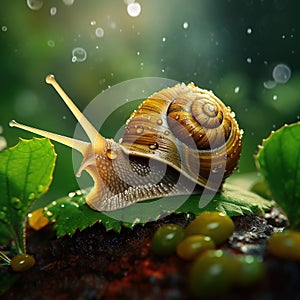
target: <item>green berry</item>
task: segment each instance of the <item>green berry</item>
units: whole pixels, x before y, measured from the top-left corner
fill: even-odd
[[[190,290],[193,296],[204,298],[209,297],[214,297],[218,295],[226,292],[231,286],[233,277],[231,264],[232,258],[227,255],[221,250],[208,250],[201,254],[200,254],[193,264],[190,272],[189,281]]]
[[[35,265],[35,260],[33,256],[25,253],[26,254],[18,254],[14,257],[11,260],[11,266],[14,271],[19,272],[25,271],[29,269]]]
[[[152,249],[156,254],[161,255],[168,255],[174,253],[178,244],[184,237],[184,232],[183,228],[175,224],[165,224],[160,227],[155,233],[152,239]]]
[[[186,260],[190,260],[195,258],[198,254],[206,250],[215,248],[215,244],[211,237],[200,235],[193,235],[187,237],[181,241],[178,245],[176,250],[179,257],[180,257]]]
[[[217,245],[218,245],[226,241],[232,234],[234,230],[234,223],[230,217],[219,212],[208,212],[208,211],[200,214],[186,227],[185,231],[186,235],[192,235],[199,234],[211,237]]]
[[[285,230],[287,231],[273,233],[268,242],[268,251],[275,256],[276,256],[283,259],[295,261],[300,261],[300,232],[289,230]]]
[[[240,286],[246,287],[251,285],[263,278],[263,277],[265,273],[265,267],[262,261],[263,260],[258,259],[251,255],[239,255],[233,259],[235,274],[239,274],[235,278],[235,283]]]

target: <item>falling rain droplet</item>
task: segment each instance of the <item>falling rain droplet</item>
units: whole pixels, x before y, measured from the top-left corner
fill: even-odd
[[[273,95],[273,99],[275,102],[278,98],[277,95]]]
[[[81,48],[82,47],[77,47],[72,50],[72,62],[81,62],[85,61],[87,57],[87,53],[86,53],[85,49]]]
[[[166,42],[166,37],[163,37],[162,40],[162,42]]]
[[[268,89],[272,89],[272,88],[276,87],[276,82],[272,80],[267,80],[269,81],[266,81],[263,83],[264,87]]]
[[[117,158],[118,156],[118,155],[117,151],[116,151],[112,149],[108,149],[106,153],[107,157],[111,160],[113,160]]]
[[[68,6],[70,6],[74,4],[75,0],[63,0],[63,3]]]
[[[16,209],[20,209],[22,207],[22,203],[20,199],[16,197],[12,197],[10,201],[11,205]]]
[[[56,15],[57,11],[57,8],[55,7],[51,7],[50,11],[50,15],[52,16]]]
[[[252,60],[249,56],[246,60],[248,64],[249,62],[249,64],[252,63]]]
[[[1,28],[3,32],[6,32],[8,30],[7,26],[3,25],[5,26],[1,26],[3,27]]]
[[[283,64],[279,64],[274,67],[272,75],[275,81],[275,82],[283,84],[287,82],[290,79],[291,75],[291,71],[289,67],[287,65]]]
[[[234,88],[234,93],[237,93],[235,94],[239,93],[240,89],[240,87],[238,86]]]
[[[47,45],[52,48],[55,47],[55,42],[52,40],[48,40]]]
[[[34,10],[38,10],[42,8],[43,4],[43,1],[41,0],[27,0],[27,5],[30,9]]]
[[[188,22],[184,22],[183,25],[183,29],[187,29],[189,27],[189,23]]]
[[[96,21],[94,20],[93,19],[90,23],[91,26],[95,26],[96,25]]]
[[[141,12],[141,6],[138,2],[134,2],[127,5],[127,13],[132,17],[137,17]]]
[[[101,27],[97,27],[95,30],[95,35],[100,38],[102,38],[104,35],[104,31]]]
[[[246,34],[251,34],[252,32],[252,28],[248,27],[250,28],[247,28],[246,32],[248,33]]]

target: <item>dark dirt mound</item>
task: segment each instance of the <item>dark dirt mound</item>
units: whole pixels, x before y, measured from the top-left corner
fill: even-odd
[[[28,230],[28,253],[34,254],[37,264],[31,269],[21,274],[11,288],[0,299],[64,299],[165,299],[190,299],[187,284],[187,275],[191,263],[182,260],[174,254],[166,257],[159,257],[151,251],[150,242],[155,230],[163,223],[175,223],[185,227],[191,219],[185,214],[179,215],[171,215],[157,222],[150,222],[143,226],[138,225],[131,229],[123,228],[119,234],[112,231],[106,232],[102,225],[98,224],[77,233],[71,237],[67,236],[57,239],[54,232],[50,226],[38,232]],[[245,253],[263,256],[266,262],[267,272],[264,280],[249,289],[234,289],[227,295],[222,295],[222,299],[300,299],[300,265],[295,263],[277,260],[266,253],[266,246],[267,240],[276,227],[282,227],[286,225],[286,220],[276,208],[263,216],[248,216],[234,217],[235,231],[230,240],[220,247],[234,253]],[[9,267],[0,269],[0,275],[5,276],[13,271]]]

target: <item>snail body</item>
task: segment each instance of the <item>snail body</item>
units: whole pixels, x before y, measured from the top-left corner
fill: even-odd
[[[90,139],[90,143],[85,142],[37,129],[11,121],[10,125],[24,129],[64,144],[77,150],[83,154],[83,160],[78,172],[78,177],[84,169],[90,174],[94,181],[94,186],[86,198],[87,204],[92,208],[99,211],[110,211],[125,207],[139,201],[173,195],[190,194],[195,190],[199,192],[205,188],[214,191],[220,190],[223,182],[234,170],[237,166],[240,154],[242,133],[230,109],[223,104],[212,92],[198,88],[193,84],[186,85],[182,83],[153,94],[140,105],[127,121],[123,138],[118,142],[103,137],[84,116],[65,93],[55,80],[53,75],[49,75],[46,79],[57,91],[79,122]]]

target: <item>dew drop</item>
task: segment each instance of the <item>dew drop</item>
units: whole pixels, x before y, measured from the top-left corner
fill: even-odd
[[[63,204],[60,205],[62,209],[63,208],[66,206]]]
[[[76,196],[76,193],[74,192],[70,192],[68,195],[68,197],[72,198],[72,197]]]
[[[50,217],[54,215],[53,214],[51,211],[46,211],[46,215]]]
[[[77,47],[72,50],[72,62],[81,62],[85,61],[87,57],[87,53],[86,53],[85,49],[81,48],[82,47]]]
[[[52,201],[51,204],[53,206],[54,206],[58,203],[56,201]]]
[[[252,63],[252,60],[249,56],[246,60],[248,64],[249,62],[249,64]]]
[[[163,123],[164,122],[160,119],[159,119],[156,121],[157,125],[162,125]]]
[[[20,199],[16,197],[12,197],[10,201],[11,205],[16,209],[20,209],[22,207],[22,203]]]
[[[41,0],[27,0],[27,5],[30,9],[34,10],[38,10],[42,8],[43,4],[43,1]]]
[[[44,191],[45,189],[46,188],[42,185],[39,185],[38,188],[38,192],[40,192],[40,193]]]
[[[76,190],[76,195],[80,196],[81,195],[84,193],[80,190]]]
[[[273,72],[272,74],[275,81],[275,82],[284,84],[285,83],[290,79],[291,75],[291,71],[289,67],[287,65],[283,64],[279,64],[274,67]]]
[[[171,134],[170,133],[170,131],[169,130],[165,130],[164,134],[167,135]]]
[[[3,27],[1,28],[3,32],[6,32],[8,30],[7,26],[3,25],[5,26],[1,26]]]
[[[158,149],[158,143],[154,142],[156,143],[153,143],[149,145],[149,149],[154,150]]]
[[[28,195],[28,199],[31,200],[35,199],[36,196],[35,193],[31,192],[33,193],[31,193]]]
[[[98,26],[95,30],[95,35],[100,38],[102,38],[104,36],[104,32],[103,28],[99,27]]]
[[[127,6],[127,13],[132,17],[137,17],[141,12],[141,5],[137,2],[132,2],[134,3],[129,3]]]
[[[55,7],[51,7],[50,11],[50,15],[52,16],[56,15],[57,11],[57,8]]]
[[[118,155],[117,151],[116,151],[112,149],[108,149],[106,153],[107,157],[111,160],[113,160],[117,158],[118,156]]]
[[[144,127],[141,125],[139,125],[136,130],[137,135],[138,134],[142,134],[144,131]]]

